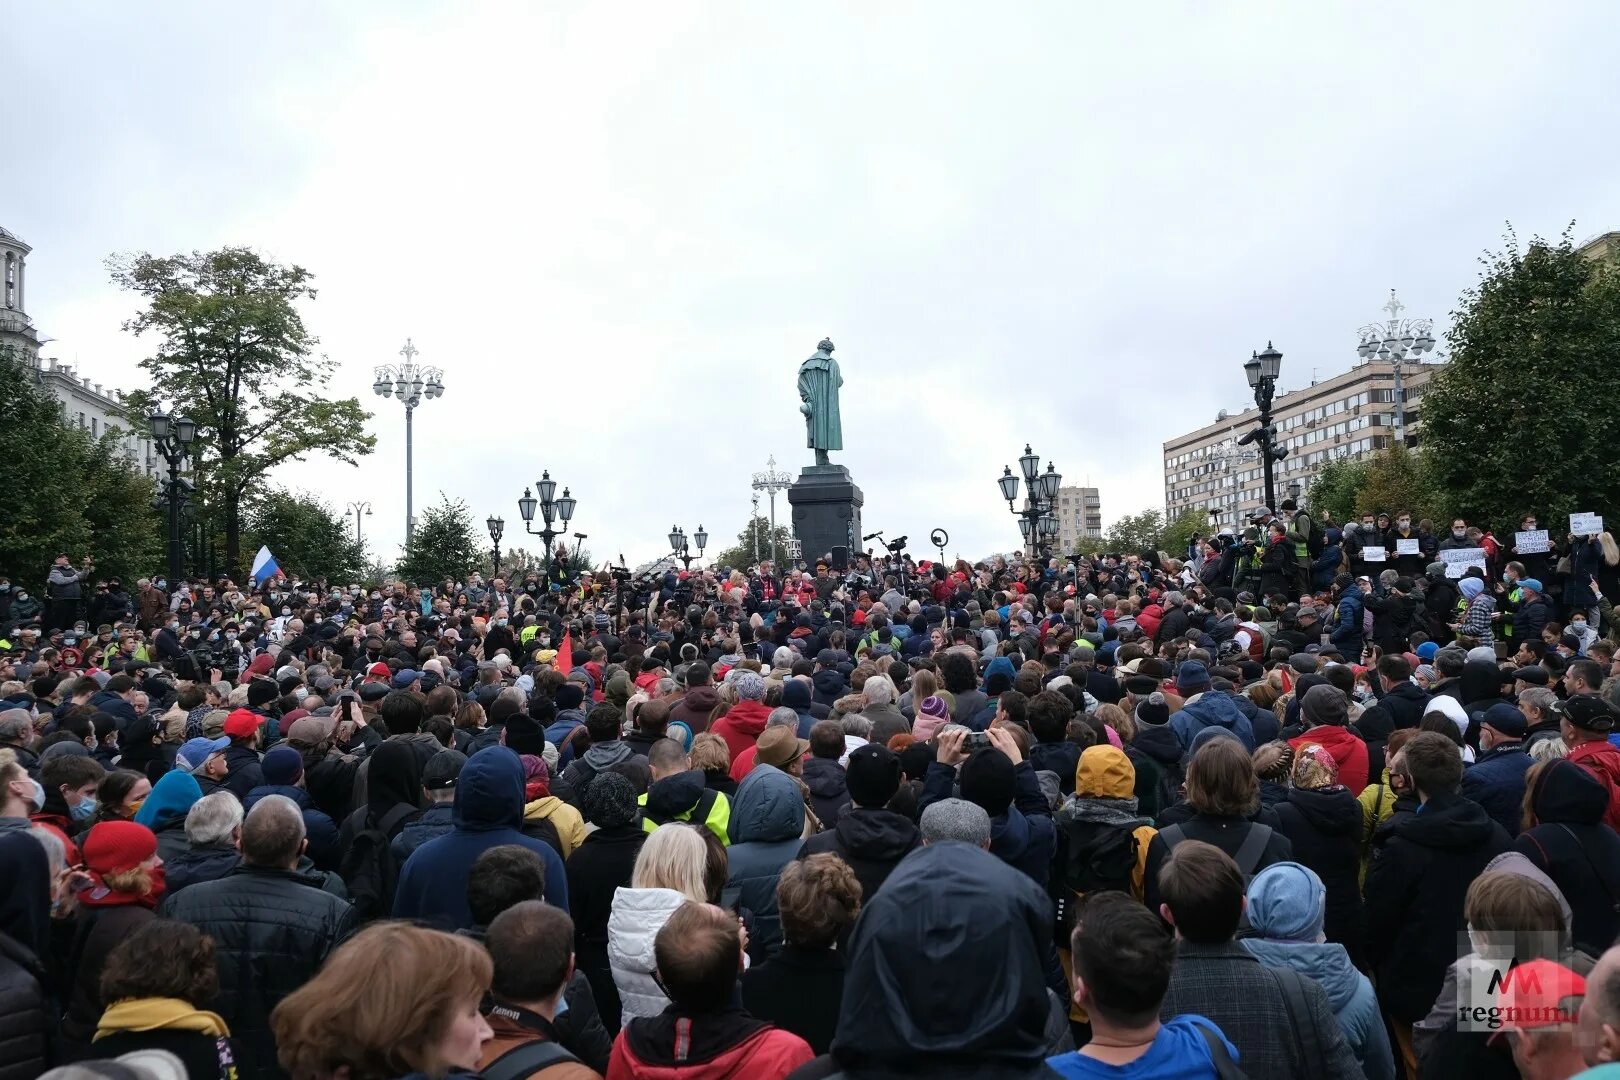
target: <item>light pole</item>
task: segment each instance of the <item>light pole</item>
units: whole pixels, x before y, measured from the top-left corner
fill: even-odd
[[[376,366],[375,371],[374,392],[381,397],[393,396],[405,404],[406,426],[406,545],[410,544],[414,530],[414,521],[412,497],[412,422],[414,410],[424,398],[435,399],[443,394],[442,370],[436,367],[416,365],[415,358],[418,353],[409,338],[399,353],[405,358],[404,363]]]
[[[347,504],[348,508],[353,514],[355,519],[356,539],[357,546],[363,547],[362,526],[362,513],[366,516],[371,516],[372,512],[370,501],[354,501]]]
[[[552,582],[553,553],[552,542],[556,537],[566,533],[577,506],[577,500],[571,496],[569,489],[564,488],[561,498],[556,496],[556,482],[550,479],[548,469],[534,486],[540,495],[537,500],[526,486],[518,507],[527,533],[541,537],[546,549],[545,571],[548,591]],[[533,530],[532,525],[537,505],[542,515],[543,525],[542,530]],[[553,521],[560,521],[561,529],[553,529]]]
[[[493,543],[493,565],[492,580],[500,577],[500,542],[504,529],[504,519],[493,515],[486,519],[486,524]]]
[[[689,570],[694,557],[690,553],[690,548],[687,534],[678,526],[672,526],[667,538],[675,557],[680,558],[685,569]],[[696,532],[690,540],[698,546],[697,558],[701,559],[703,550],[707,547],[709,535],[700,523]]]
[[[755,492],[764,491],[769,495],[771,516],[771,560],[774,568],[777,562],[777,531],[775,511],[775,499],[778,492],[786,489],[792,484],[793,478],[791,474],[778,470],[772,454],[768,459],[766,470],[753,474],[752,487]]]
[[[1026,443],[1023,455],[1018,459],[1028,493],[1021,508],[1014,506],[1018,496],[1019,478],[1005,465],[1003,474],[997,481],[1002,497],[1007,501],[1009,511],[1019,518],[1019,528],[1029,552],[1033,552],[1043,540],[1048,542],[1059,533],[1059,525],[1056,515],[1057,498],[1062,476],[1049,461],[1045,474],[1040,472],[1040,459]]]
[[[183,539],[181,533],[181,508],[193,486],[179,476],[180,468],[189,455],[189,447],[196,436],[196,422],[188,418],[172,418],[167,414],[155,411],[148,417],[154,446],[168,464],[168,478],[163,491],[167,516],[168,568],[170,587],[175,589],[183,577]]]
[[[1240,446],[1254,443],[1260,451],[1263,469],[1265,507],[1275,513],[1276,505],[1274,497],[1274,463],[1287,457],[1287,449],[1276,444],[1276,431],[1272,424],[1271,409],[1283,354],[1269,342],[1265,351],[1251,354],[1251,359],[1243,365],[1248,383],[1253,390],[1259,414],[1258,426],[1237,440]]]
[[[1396,297],[1395,290],[1391,288],[1390,299],[1383,308],[1391,315],[1387,322],[1367,324],[1357,331],[1360,341],[1356,351],[1364,359],[1390,360],[1393,364],[1396,441],[1401,447],[1406,447],[1403,371],[1403,364],[1407,362],[1419,363],[1423,355],[1433,351],[1437,343],[1432,335],[1433,324],[1431,319],[1400,319],[1399,314],[1405,308]]]

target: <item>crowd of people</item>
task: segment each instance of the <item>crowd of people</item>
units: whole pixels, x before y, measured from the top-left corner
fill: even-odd
[[[1620,556],[1607,532],[1520,552],[1459,520],[1444,541],[1403,513],[1338,525],[1285,504],[1241,534],[1196,539],[1187,551],[933,563],[894,559],[618,575],[351,585],[140,580],[131,592],[64,555],[48,573],[48,606],[0,583],[0,1076],[368,1079],[478,1075],[490,1080],[968,1077],[1532,1078],[1620,1077],[1620,623],[1611,604]],[[1483,559],[1441,559],[1448,542]]]

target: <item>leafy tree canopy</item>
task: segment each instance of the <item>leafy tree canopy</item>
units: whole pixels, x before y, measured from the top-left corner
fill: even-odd
[[[441,492],[439,503],[425,508],[418,517],[411,540],[395,568],[397,578],[415,584],[437,584],[446,580],[463,581],[473,571],[488,571],[491,560],[487,532],[480,538],[481,527],[475,525],[472,513],[464,501],[450,499]]]
[[[737,534],[736,544],[718,551],[711,549],[705,552],[704,561],[705,566],[743,569],[754,566],[758,561],[771,558],[772,532],[769,517],[751,515],[749,523]],[[785,564],[788,560],[789,543],[793,538],[791,529],[784,525],[778,525],[775,531],[776,549],[779,563]],[[759,554],[755,557],[756,541]]]
[[[1343,459],[1325,462],[1313,478],[1306,492],[1305,505],[1315,513],[1328,512],[1336,523],[1345,523],[1357,515],[1357,499],[1362,488],[1366,486],[1369,469],[1368,461]]]
[[[308,493],[269,488],[251,492],[246,505],[245,536],[251,549],[256,551],[261,544],[269,546],[283,570],[291,576],[305,580],[324,579],[334,583],[360,582],[366,577],[366,560],[361,546],[353,539],[347,518],[341,517],[324,501]]]

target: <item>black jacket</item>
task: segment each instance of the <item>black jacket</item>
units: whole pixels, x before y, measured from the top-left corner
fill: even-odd
[[[1394,730],[1419,727],[1425,710],[1431,696],[1414,683],[1407,681],[1397,685],[1385,693],[1380,702],[1391,718]],[[1369,779],[1374,775],[1369,772]]]
[[[153,910],[143,904],[130,903],[103,907],[82,906],[76,916],[73,945],[68,971],[72,981],[62,1025],[63,1040],[71,1047],[82,1051],[88,1047],[105,1004],[101,999],[100,978],[111,950],[155,918]]]
[[[1392,592],[1382,596],[1364,595],[1364,604],[1373,614],[1373,641],[1386,653],[1402,653],[1407,647],[1410,633],[1416,628],[1417,602],[1413,597]]]
[[[838,820],[835,826],[805,840],[799,851],[799,858],[822,852],[833,852],[851,867],[861,885],[863,906],[871,899],[902,859],[920,845],[920,834],[916,825],[907,817],[893,811],[851,805]]]
[[[234,742],[224,752],[228,772],[224,784],[225,788],[235,794],[239,801],[244,801],[251,790],[264,784],[260,757],[254,750],[245,745]]]
[[[213,881],[225,876],[242,861],[237,848],[225,841],[205,844],[195,844],[165,863],[166,894],[169,898],[189,886],[205,881]]]
[[[1293,845],[1293,860],[1313,870],[1323,882],[1326,892],[1324,930],[1327,941],[1344,945],[1354,961],[1360,954],[1361,916],[1360,864],[1359,843],[1363,819],[1361,805],[1348,789],[1340,786],[1324,791],[1289,788],[1286,799],[1274,805],[1283,833]]]
[[[337,944],[356,928],[357,921],[350,904],[320,889],[316,875],[243,864],[219,880],[196,884],[163,904],[163,916],[190,923],[215,938],[220,991],[213,1007],[225,1020],[242,1051],[242,1076],[277,1077],[276,1048],[269,1027],[269,1015],[276,1004],[311,978]]]
[[[27,946],[0,932],[0,1080],[31,1080],[46,1071],[47,1019],[45,987],[47,978],[40,959]]]
[[[1609,795],[1603,783],[1579,764],[1555,758],[1540,774],[1538,786],[1530,797],[1536,824],[1518,836],[1514,846],[1553,880],[1570,904],[1575,945],[1596,956],[1620,935],[1620,917],[1615,908],[1620,902],[1620,837],[1604,823]]]
[[[1446,970],[1457,956],[1457,934],[1465,929],[1463,906],[1467,889],[1490,860],[1510,847],[1506,832],[1477,804],[1451,792],[1434,795],[1414,814],[1398,814],[1377,829],[1365,885],[1365,956],[1371,962],[1383,1004],[1395,1019],[1410,1024],[1426,1016],[1441,988]]]
[[[826,759],[811,756],[803,759],[802,776],[810,792],[812,810],[825,829],[831,829],[837,822],[841,814],[850,803],[844,768],[836,759]]]
[[[621,1023],[621,1003],[607,954],[608,924],[615,890],[630,885],[635,862],[646,836],[638,820],[628,824],[611,826],[591,832],[566,862],[570,911],[575,927],[576,964],[589,981],[605,1028],[616,1035]]]
[[[94,1041],[94,1052],[97,1058],[113,1058],[139,1050],[162,1050],[173,1054],[180,1059],[190,1080],[230,1080],[220,1061],[220,1039],[200,1032],[160,1029],[149,1031],[119,1031]],[[228,1051],[240,1069],[244,1060],[233,1044]]]
[[[789,944],[773,957],[743,973],[741,977],[742,1006],[752,1015],[802,1037],[818,1055],[828,1052],[834,1037],[842,1001],[845,965],[843,953],[835,949],[805,949]]]
[[[1180,824],[1188,839],[1211,843],[1235,858],[1252,826],[1267,824],[1275,829],[1254,869],[1254,873],[1274,863],[1294,858],[1291,842],[1282,832],[1274,813],[1262,807],[1257,812],[1255,821],[1240,818],[1216,817],[1198,811],[1186,815],[1172,814],[1181,821],[1171,821],[1162,813],[1159,819],[1160,830],[1149,843],[1145,869],[1144,900],[1150,911],[1158,912],[1162,901],[1157,882],[1159,873],[1170,851],[1163,839],[1163,828],[1170,824]]]

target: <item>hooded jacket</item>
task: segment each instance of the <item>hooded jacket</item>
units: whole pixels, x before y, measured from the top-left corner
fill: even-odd
[[[1620,917],[1615,908],[1620,902],[1620,837],[1604,823],[1609,797],[1602,782],[1587,770],[1567,760],[1554,759],[1539,773],[1537,786],[1530,796],[1535,825],[1519,835],[1513,847],[1552,879],[1568,901],[1572,912],[1572,933],[1577,947],[1597,956],[1620,935]]]
[[[673,707],[669,719],[671,723],[679,722],[687,725],[694,735],[704,733],[708,727],[709,716],[719,702],[718,692],[711,686],[705,685],[691,688]]]
[[[1609,797],[1608,808],[1603,819],[1612,828],[1620,831],[1620,748],[1605,740],[1593,740],[1578,744],[1569,750],[1567,759],[1578,763],[1606,785]]]
[[[1394,815],[1375,832],[1374,853],[1365,884],[1365,947],[1388,1012],[1400,1022],[1413,1023],[1426,1015],[1456,954],[1456,935],[1464,929],[1463,906],[1468,887],[1490,860],[1510,847],[1506,832],[1476,803],[1452,792],[1431,796],[1417,813]]]
[[[740,1008],[713,1013],[689,1013],[672,1006],[663,1013],[628,1024],[615,1041],[607,1075],[625,1080],[746,1080],[786,1076],[815,1056],[803,1038],[756,1019]]]
[[[850,803],[845,769],[837,760],[807,756],[802,763],[802,777],[810,791],[812,808],[818,819],[826,829],[835,826],[841,814]]]
[[[1134,852],[1128,884],[1130,893],[1138,900],[1142,898],[1147,851],[1155,832],[1151,818],[1140,813],[1135,792],[1136,783],[1135,770],[1124,751],[1105,744],[1088,748],[1078,759],[1073,778],[1073,792],[1054,817],[1058,840],[1048,892],[1059,899],[1080,895],[1073,882],[1090,861],[1097,845],[1115,831],[1124,829],[1131,834],[1131,845]]]
[[[329,816],[314,807],[307,791],[295,785],[262,785],[251,790],[243,802],[244,813],[250,811],[259,800],[269,795],[279,795],[289,798],[300,808],[306,830],[307,854],[316,866],[323,870],[337,870],[339,857],[339,829]]]
[[[653,977],[656,966],[654,947],[656,935],[670,916],[687,900],[680,892],[665,888],[635,888],[626,886],[617,888],[613,897],[607,927],[607,955],[620,1002],[622,1025],[635,1018],[656,1016],[671,1003]]]
[[[1338,766],[1338,781],[1348,789],[1352,797],[1357,797],[1368,783],[1368,748],[1366,742],[1348,727],[1332,724],[1319,724],[1309,728],[1302,734],[1288,741],[1296,752],[1304,745],[1314,743],[1326,749]]]
[[[622,740],[616,739],[609,742],[592,744],[579,758],[568,765],[553,784],[554,794],[577,807],[585,787],[597,774],[616,764],[633,760],[645,761],[645,757],[636,754],[630,745]]]
[[[857,922],[846,953],[847,977],[831,1058],[850,1078],[926,1076],[948,1080],[986,1075],[1013,1080],[1044,1075],[1050,1003],[1044,985],[1041,954],[1051,935],[1050,901],[1027,876],[971,845],[947,842],[919,848],[899,864]],[[974,972],[974,993],[963,994],[963,972]]]
[[[1253,727],[1230,696],[1222,693],[1206,692],[1199,695],[1171,717],[1169,724],[1180,742],[1184,753],[1191,750],[1194,738],[1205,728],[1213,726],[1225,729],[1238,738],[1251,753],[1255,747]]]
[[[712,731],[726,742],[733,763],[748,749],[753,746],[764,729],[771,710],[760,701],[741,700],[713,724]]]
[[[732,813],[731,801],[724,793],[708,788],[705,775],[701,770],[691,769],[654,781],[646,792],[639,796],[638,803],[643,809],[642,827],[649,835],[660,825],[675,821],[689,822],[695,818],[703,824],[726,846],[731,842],[729,829]]]
[[[812,698],[813,703],[822,705],[830,708],[842,696],[849,691],[849,683],[844,674],[836,668],[820,668],[812,674],[813,693]]]
[[[781,944],[780,916],[776,898],[776,885],[782,868],[797,855],[805,822],[805,807],[796,781],[781,770],[761,764],[740,785],[731,811],[728,890],[737,890],[737,902],[754,913],[755,919],[749,942],[750,954],[762,960],[776,952]]]
[[[1359,842],[1362,834],[1363,810],[1356,798],[1343,785],[1321,790],[1288,788],[1286,799],[1274,805],[1283,835],[1291,842],[1294,861],[1312,870],[1325,885],[1326,901],[1324,928],[1327,941],[1342,945],[1354,959],[1361,955],[1361,930],[1362,914]]]
[[[1385,693],[1380,702],[1393,719],[1393,729],[1418,728],[1431,696],[1410,680],[1398,684]]]
[[[429,841],[412,853],[400,870],[393,910],[394,917],[425,919],[446,930],[470,928],[474,923],[466,901],[466,887],[473,863],[487,848],[513,843],[536,852],[546,864],[544,900],[565,911],[569,908],[564,862],[550,845],[520,832],[524,805],[524,772],[517,755],[503,747],[489,747],[469,757],[458,778],[453,807],[453,830],[448,834]]]
[[[849,805],[834,826],[805,840],[798,853],[799,858],[823,852],[835,853],[853,870],[862,888],[862,906],[867,904],[901,861],[921,844],[918,826],[905,815],[887,809]]]

